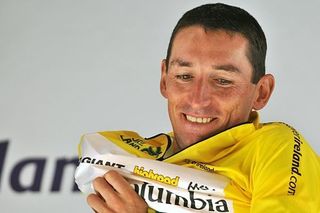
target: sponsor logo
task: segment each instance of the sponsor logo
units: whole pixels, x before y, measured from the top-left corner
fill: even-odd
[[[198,168],[205,171],[212,173],[214,173],[214,169],[209,167],[209,166],[203,163],[192,160],[187,159],[184,161],[188,164],[192,164],[196,166]]]
[[[123,168],[126,166],[118,163],[107,161],[102,159],[98,159],[89,157],[83,157],[79,159],[80,163],[86,163],[90,164],[99,165],[109,166],[117,168]]]
[[[151,140],[144,140],[137,138],[133,138],[125,137],[124,135],[120,135],[120,139],[127,144],[138,150],[143,151],[141,152],[146,152],[148,155],[157,157],[162,153],[161,149],[161,145],[159,142]]]
[[[146,200],[147,203],[158,203],[154,205],[156,205],[168,208],[168,204],[174,213],[174,205],[187,209],[191,209],[196,212],[197,211],[201,212],[205,211],[210,212],[233,212],[232,207],[232,202],[228,200],[220,198],[216,198],[211,196],[199,196],[192,191],[188,191],[184,196],[176,194],[171,191],[164,188],[154,186],[148,183],[144,182],[143,184],[134,184],[134,188],[137,193]]]
[[[168,177],[170,176],[165,176],[160,174],[154,173],[155,172],[151,169],[148,171],[144,170],[144,167],[135,166],[133,172],[133,173],[147,178],[150,179],[163,183],[174,186],[177,186],[179,182],[180,177],[178,176],[177,176],[174,178]]]
[[[289,179],[288,188],[288,195],[295,195],[299,178],[302,175],[300,171],[300,166],[302,155],[301,151],[301,147],[303,143],[301,140],[301,137],[299,133],[292,127],[286,124],[284,125],[288,126],[292,131],[293,135],[293,150],[291,168],[291,175]]]
[[[190,182],[187,189],[189,190],[187,191],[216,191],[216,189],[214,188],[208,188],[210,187],[202,184]]]
[[[154,156],[158,157],[162,152],[160,147],[156,147],[154,148],[150,146],[151,147],[141,149],[142,152],[145,152],[152,156]]]
[[[43,188],[42,184],[44,180],[44,174],[48,167],[47,163],[52,160],[45,157],[37,157],[33,156],[24,158],[16,161],[12,166],[5,165],[7,153],[9,152],[9,140],[1,140],[0,143],[0,190],[1,188],[2,177],[5,171],[9,171],[8,177],[9,179],[8,181],[11,188],[13,190],[20,193],[25,192],[34,192],[32,193],[40,192]],[[78,157],[70,157],[69,158],[63,157],[55,159],[55,165],[53,173],[53,177],[47,182],[50,184],[48,190],[52,192],[58,192],[61,190],[61,186],[63,182],[63,176],[66,168],[71,167],[75,169],[78,164]],[[22,180],[28,167],[33,167],[32,174],[30,175],[30,179],[27,184]],[[74,178],[73,175],[70,181],[73,185],[71,191],[74,192],[80,192],[77,186],[74,182]]]
[[[124,136],[125,135],[120,135],[120,139],[127,144],[131,146],[136,149],[140,150],[140,149],[143,144],[144,143],[142,139],[129,138]]]

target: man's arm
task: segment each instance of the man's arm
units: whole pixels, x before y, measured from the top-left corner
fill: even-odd
[[[95,212],[102,213],[122,213],[120,212],[128,213],[126,212],[135,213],[146,213],[148,207],[146,203],[134,190],[129,184],[120,174],[115,171],[111,170],[104,175],[104,177],[99,177],[94,180],[93,184],[96,194],[91,194],[87,197],[87,201],[89,205]]]

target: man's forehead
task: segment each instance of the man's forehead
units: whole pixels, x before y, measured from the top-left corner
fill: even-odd
[[[211,67],[214,70],[221,70],[231,72],[241,72],[239,68],[236,66],[230,63],[223,63],[219,64],[212,64]],[[185,59],[181,58],[172,58],[169,63],[169,66],[188,67],[194,67],[195,65],[194,63]]]
[[[197,47],[189,44],[195,44],[202,45],[202,42],[207,42],[206,45],[209,45],[207,49],[213,49],[209,47],[210,43],[217,47],[223,48],[221,50],[234,46],[234,49],[238,47],[243,46],[247,53],[250,42],[243,34],[236,32],[229,31],[221,29],[213,30],[205,30],[205,28],[197,25],[186,27],[179,30],[175,36],[172,42],[171,55],[176,49],[176,48]]]
[[[243,48],[243,54],[248,60],[248,41],[241,33],[230,31],[223,29],[208,29],[202,26],[198,25],[193,25],[180,29],[173,41],[173,43],[171,51],[171,55],[168,62],[168,66],[191,67],[195,66],[195,62],[193,57],[188,54],[189,53],[200,51],[200,55],[202,54],[207,55],[213,53],[212,58],[223,58],[223,61],[221,61],[217,64],[215,59],[210,66],[216,70],[222,70],[234,72],[240,72],[240,68],[234,62],[235,61],[228,60],[228,56],[233,50],[238,51]],[[205,47],[199,48],[204,43],[199,43],[200,46],[196,45],[188,45],[194,43],[201,42],[202,38],[204,42],[209,41],[209,45],[207,51]],[[213,46],[209,47],[211,42],[213,42]],[[226,54],[226,59],[222,56]],[[196,49],[187,49],[190,47]],[[192,34],[194,34],[194,38],[192,38]],[[215,52],[209,52],[213,50]],[[180,54],[175,54],[178,52]]]

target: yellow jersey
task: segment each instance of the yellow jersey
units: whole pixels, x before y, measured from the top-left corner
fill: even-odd
[[[269,123],[259,123],[258,113],[253,112],[251,122],[234,127],[184,149],[177,153],[172,152],[174,140],[174,133],[160,134],[151,138],[143,138],[134,132],[126,131],[100,132],[99,133],[127,151],[139,157],[158,160],[186,167],[194,168],[208,172],[223,175],[231,180],[224,189],[224,198],[232,201],[232,211],[236,213],[245,213],[252,212],[256,213],[277,212],[320,213],[320,162],[319,158],[306,141],[294,128],[284,123],[277,122]],[[230,212],[225,208],[217,208],[214,212]]]

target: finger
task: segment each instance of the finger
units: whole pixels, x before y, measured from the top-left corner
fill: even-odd
[[[100,195],[106,202],[113,203],[113,202],[118,200],[119,199],[118,192],[116,192],[110,184],[102,177],[97,177],[93,182],[93,186],[98,195]]]
[[[114,212],[109,208],[108,207],[105,202],[105,201],[102,200],[98,195],[94,194],[90,194],[89,196],[88,194],[87,201],[88,205],[96,212],[100,212],[111,213]]]
[[[113,170],[111,170],[105,174],[104,177],[105,179],[114,189],[115,190],[123,196],[124,195],[132,196],[133,192],[136,196],[136,193],[124,177],[117,172]]]

